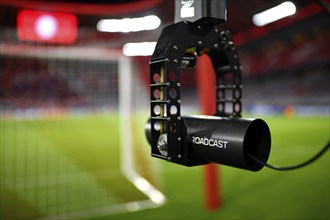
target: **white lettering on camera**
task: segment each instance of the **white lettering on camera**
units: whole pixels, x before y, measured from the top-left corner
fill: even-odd
[[[228,141],[218,140],[213,139],[204,137],[204,138],[199,137],[195,136],[192,136],[192,142],[193,144],[209,146],[214,147],[222,148],[226,149],[227,147]]]

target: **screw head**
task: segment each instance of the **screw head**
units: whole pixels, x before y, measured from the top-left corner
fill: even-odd
[[[161,136],[160,134],[157,144],[157,148],[161,154],[161,155],[166,156],[168,155],[167,146],[167,136],[166,134],[162,134]]]

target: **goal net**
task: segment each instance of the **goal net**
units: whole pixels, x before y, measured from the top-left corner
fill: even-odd
[[[133,71],[134,64],[131,59],[112,51],[96,48],[77,48],[25,45],[1,44],[0,107],[0,148],[1,219],[28,219],[32,218],[55,219],[70,219],[89,218],[156,207],[164,204],[166,198],[159,189],[161,182],[157,174],[157,164],[151,160],[149,146],[144,137],[144,125],[148,116],[148,89]]]

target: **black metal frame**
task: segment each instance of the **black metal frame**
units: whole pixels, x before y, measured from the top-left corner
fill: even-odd
[[[242,110],[242,88],[241,65],[233,42],[231,33],[227,30],[220,30],[213,25],[212,22],[208,23],[204,19],[202,25],[199,21],[193,22],[183,21],[166,27],[162,32],[154,52],[150,61],[150,97],[151,119],[151,134],[152,156],[160,158],[187,166],[191,166],[209,163],[194,158],[187,145],[187,129],[181,116],[180,79],[180,69],[189,66],[193,66],[193,61],[192,56],[206,54],[210,57],[216,74],[216,116],[235,118],[240,118]]]

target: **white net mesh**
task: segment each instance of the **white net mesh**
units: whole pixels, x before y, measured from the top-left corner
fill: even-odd
[[[99,49],[76,50],[60,48],[46,48],[31,46],[24,46],[24,52],[18,53],[20,45],[3,46],[1,57],[1,84],[0,97],[1,117],[0,121],[1,131],[0,139],[1,153],[1,202],[1,219],[34,218],[51,218],[61,219],[86,218],[159,206],[166,200],[163,194],[154,187],[160,184],[150,166],[148,147],[143,134],[143,124],[147,118],[147,91],[139,80],[133,79],[132,65],[130,59],[107,53]],[[139,113],[133,109],[139,105]]]

